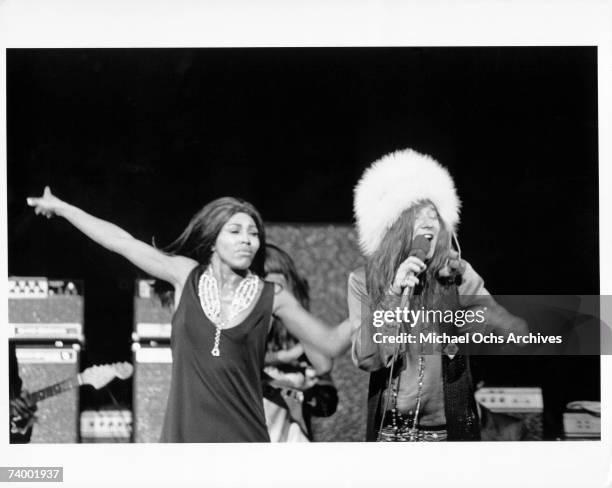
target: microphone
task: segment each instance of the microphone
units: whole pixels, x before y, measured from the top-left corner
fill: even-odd
[[[431,244],[430,240],[423,235],[418,235],[413,238],[411,249],[408,256],[414,256],[424,262],[430,250]],[[403,292],[403,296],[409,299],[412,295],[415,288],[405,287]]]

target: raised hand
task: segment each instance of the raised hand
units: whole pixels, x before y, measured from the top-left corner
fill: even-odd
[[[46,186],[43,193],[42,197],[27,197],[27,203],[30,207],[34,207],[35,214],[39,215],[43,215],[49,218],[57,214],[60,209],[66,204],[63,201],[53,195],[48,185]]]
[[[440,277],[448,278],[452,276],[461,275],[465,272],[466,266],[465,261],[459,257],[459,253],[454,250],[450,250],[445,266],[438,272]]]
[[[399,266],[392,284],[391,286],[391,290],[394,294],[398,295],[402,294],[404,288],[414,288],[419,282],[417,275],[424,271],[426,267],[425,263],[416,256],[410,256],[404,261]]]

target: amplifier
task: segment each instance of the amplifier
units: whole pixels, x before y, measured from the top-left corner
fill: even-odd
[[[153,345],[145,346],[136,343],[132,345],[133,353],[134,374],[133,391],[134,432],[133,439],[136,443],[151,442],[159,442],[169,391],[172,368],[172,359],[170,347]]]
[[[82,282],[72,280],[51,280],[39,277],[10,277],[8,294],[9,302],[9,337],[14,339],[43,341],[52,340],[83,341],[83,320],[84,306]]]
[[[543,436],[543,397],[541,387],[485,387],[477,390],[475,394],[475,398],[480,408],[482,426],[481,435],[483,441],[542,440]]]
[[[485,387],[476,390],[475,397],[478,403],[494,412],[543,412],[543,399],[541,387]]]
[[[601,403],[594,401],[573,401],[566,405],[567,410],[563,415],[564,434],[566,439],[600,439],[601,435]]]
[[[563,414],[563,422],[565,437],[568,439],[600,439],[601,433],[601,418],[587,412],[567,412]]]
[[[167,307],[163,307],[159,298],[152,290],[152,285],[155,280],[137,280],[134,301],[134,330],[132,336],[133,341],[137,342],[141,340],[169,340],[171,335],[171,321],[173,310]]]
[[[79,361],[80,347],[77,343],[71,346],[51,346],[17,345],[15,349],[19,369],[19,373],[23,383],[23,388],[32,393],[49,387],[65,380],[76,376],[79,372]],[[39,402],[36,414],[37,420],[33,427],[30,443],[78,443],[78,431],[79,389],[75,388],[64,392],[57,394]]]
[[[81,413],[80,423],[81,443],[129,443],[131,438],[132,422],[132,413],[128,410],[121,409],[119,410],[104,410],[100,411],[86,410]]]

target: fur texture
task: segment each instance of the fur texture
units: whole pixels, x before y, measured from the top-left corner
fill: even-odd
[[[386,232],[396,221],[403,211],[422,200],[429,200],[436,206],[438,213],[450,231],[454,232],[459,221],[459,211],[461,203],[458,197],[453,180],[448,171],[430,156],[418,153],[410,148],[391,153],[374,162],[364,173],[354,190],[354,210],[361,249],[369,257],[378,247]]]

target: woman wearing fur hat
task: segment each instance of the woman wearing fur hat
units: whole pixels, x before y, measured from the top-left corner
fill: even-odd
[[[486,326],[496,331],[525,333],[526,325],[523,320],[510,314],[493,300],[484,287],[483,279],[451,248],[458,220],[460,204],[452,179],[447,170],[430,157],[408,149],[390,154],[375,162],[364,174],[356,188],[354,205],[361,247],[367,259],[366,266],[351,273],[349,280],[349,312],[352,329],[357,331],[353,339],[353,360],[360,368],[371,372],[368,400],[367,441],[476,440],[480,437],[478,420],[468,359],[451,351],[445,354],[427,344],[395,342],[385,339],[407,331],[418,337],[426,325],[423,321],[413,324],[387,323],[375,328],[372,319],[374,311],[390,311],[406,307],[412,310],[456,310],[470,308],[486,311]],[[458,328],[438,323],[427,323],[427,331],[461,333],[475,330],[468,327]],[[422,253],[421,258],[412,249],[416,236],[427,239],[429,250]]]

